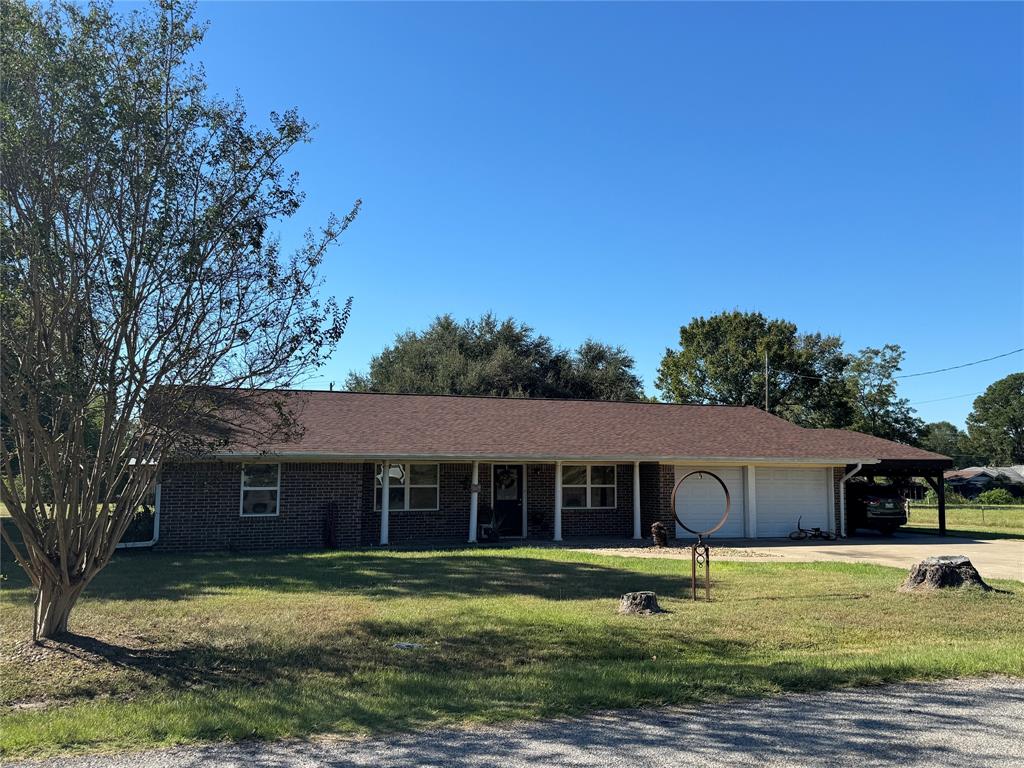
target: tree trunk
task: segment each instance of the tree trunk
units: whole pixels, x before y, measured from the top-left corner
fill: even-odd
[[[663,612],[657,601],[656,593],[649,591],[643,591],[623,594],[620,601],[619,613],[628,614],[637,614],[644,615]]]
[[[49,576],[44,576],[40,584],[35,604],[34,627],[33,634],[34,638],[56,638],[68,632],[68,618],[85,585],[73,584],[69,586],[63,584]]]
[[[992,587],[985,583],[976,569],[966,556],[945,556],[930,557],[913,566],[909,574],[899,590],[904,591],[927,591],[939,589],[972,587],[991,592]]]

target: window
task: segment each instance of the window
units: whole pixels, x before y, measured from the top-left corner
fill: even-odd
[[[278,510],[280,479],[280,464],[247,464],[242,466],[241,475],[241,487],[240,516],[277,516]]]
[[[389,464],[389,510],[430,511],[438,509],[438,486],[439,464],[413,464]],[[375,467],[375,510],[381,509],[382,491],[383,465],[378,463]]]
[[[616,465],[562,465],[562,507],[567,508],[614,508],[616,504]]]

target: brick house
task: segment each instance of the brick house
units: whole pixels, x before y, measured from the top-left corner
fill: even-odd
[[[937,476],[952,463],[946,457],[850,431],[805,429],[753,407],[701,406],[648,403],[294,391],[285,393],[301,430],[283,439],[255,445],[239,439],[210,456],[166,465],[158,486],[156,546],[170,550],[237,549],[245,550],[476,541],[498,533],[503,538],[550,540],[599,535],[642,538],[659,519],[677,536],[689,535],[675,523],[670,497],[678,480],[694,470],[713,471],[728,487],[732,511],[717,537],[726,538],[784,537],[801,522],[845,535],[845,480],[859,472]],[[677,501],[694,527],[704,527],[722,515],[725,494],[710,475],[693,475],[681,487]]]

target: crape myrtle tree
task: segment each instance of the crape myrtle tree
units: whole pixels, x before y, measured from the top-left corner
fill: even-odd
[[[291,148],[310,139],[311,127],[292,111],[271,115],[268,128],[252,128],[241,103],[208,96],[202,69],[189,61],[203,34],[190,5],[164,0],[144,10],[116,14],[109,5],[39,4],[3,0],[0,30],[0,109],[2,113],[0,199],[0,495],[20,536],[3,527],[5,541],[37,590],[33,635],[51,638],[67,631],[69,614],[82,592],[107,562],[168,456],[209,449],[232,425],[224,423],[225,404],[249,429],[273,431],[295,427],[286,398],[272,390],[295,383],[325,360],[343,332],[351,304],[320,298],[319,266],[358,211],[359,203],[342,219],[331,217],[289,254],[267,232],[272,224],[294,214],[302,201],[296,179],[281,164]]]

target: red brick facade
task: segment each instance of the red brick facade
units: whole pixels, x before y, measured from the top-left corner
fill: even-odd
[[[279,514],[272,517],[240,517],[241,464],[214,461],[173,465],[164,470],[161,482],[160,548],[171,550],[227,550],[313,549],[328,546],[330,541],[340,548],[380,543],[380,512],[374,509],[374,463],[281,463]],[[391,510],[389,518],[389,541],[394,544],[464,542],[468,538],[472,467],[466,462],[439,464],[439,509],[434,511]],[[619,463],[616,470],[616,505],[614,509],[562,509],[562,538],[604,535],[629,538],[633,531],[633,465]],[[554,533],[555,464],[534,463],[525,465],[526,539],[551,540]],[[661,520],[674,538],[675,528],[670,502],[675,472],[671,465],[640,463],[641,533],[646,539],[655,520]],[[478,518],[483,523],[490,518],[492,465],[479,464]],[[840,525],[839,483],[844,469],[834,468],[834,503],[837,531]],[[333,538],[327,531],[333,524]]]

